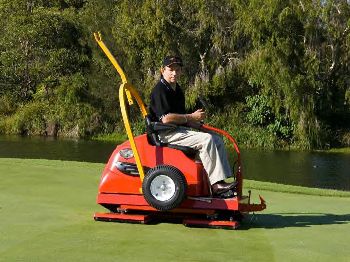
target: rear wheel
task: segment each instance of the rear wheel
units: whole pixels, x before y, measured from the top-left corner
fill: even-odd
[[[146,200],[150,205],[158,210],[165,211],[170,210],[178,206],[182,202],[185,197],[185,193],[187,186],[185,179],[182,173],[176,168],[172,166],[162,165],[156,167],[149,170],[143,181],[142,188],[144,196]]]

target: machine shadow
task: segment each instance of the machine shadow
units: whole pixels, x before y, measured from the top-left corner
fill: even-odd
[[[325,225],[344,224],[348,224],[350,221],[350,214],[341,214],[339,215],[323,213],[280,213],[276,214],[262,214],[256,215],[252,214],[246,217],[245,221],[241,225],[240,229],[258,228],[273,229],[279,228],[298,227],[309,227],[317,225]]]

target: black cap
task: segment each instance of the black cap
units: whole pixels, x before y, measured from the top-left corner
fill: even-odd
[[[175,64],[178,64],[179,66],[183,66],[183,64],[182,59],[178,56],[166,56],[163,61],[163,67],[168,66]]]

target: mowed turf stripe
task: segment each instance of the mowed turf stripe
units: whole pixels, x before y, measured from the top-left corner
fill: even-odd
[[[100,164],[62,161],[19,159],[0,159],[0,261],[330,261],[349,261],[350,255],[348,249],[350,226],[349,197],[324,196],[275,192],[265,190],[258,189],[260,182],[246,181],[247,186],[253,187],[252,196],[254,202],[258,202],[258,193],[267,200],[267,210],[248,217],[239,231],[217,229],[187,228],[180,224],[139,225],[135,224],[94,222],[92,218],[94,212],[104,210],[95,203],[98,184],[104,165]],[[274,184],[274,191],[280,185]],[[302,188],[306,193],[309,189]],[[281,185],[283,191],[287,189]]]

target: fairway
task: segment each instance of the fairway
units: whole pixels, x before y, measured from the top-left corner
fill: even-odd
[[[274,192],[263,186],[259,187],[259,182],[249,181],[246,184],[253,188],[252,193],[253,201],[258,203],[258,194],[262,195],[267,202],[267,209],[262,212],[249,216],[239,230],[188,228],[180,224],[163,223],[154,225],[97,222],[93,221],[93,212],[105,210],[96,204],[96,197],[99,180],[104,164],[59,161],[0,158],[0,261],[156,261],[350,261],[349,243],[350,239],[350,198],[348,193],[329,194],[327,190],[309,190],[305,188],[298,193],[277,192],[279,185],[273,184]],[[324,192],[325,196],[318,195]]]

